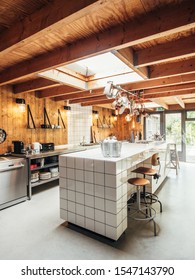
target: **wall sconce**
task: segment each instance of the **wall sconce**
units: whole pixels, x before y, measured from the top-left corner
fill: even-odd
[[[71,110],[71,107],[69,106],[64,106],[64,109],[67,110]]]
[[[18,105],[19,111],[21,112],[25,112],[26,108],[26,104],[25,106],[26,102],[25,104],[25,99],[20,98],[16,98],[16,102]]]
[[[112,116],[114,121],[117,121],[117,115],[113,113]]]
[[[99,118],[99,114],[98,111],[94,111],[93,109],[92,113],[96,116],[94,116],[96,120],[97,119]]]
[[[64,108],[67,112],[67,115],[70,115],[71,107],[66,105],[65,104]]]

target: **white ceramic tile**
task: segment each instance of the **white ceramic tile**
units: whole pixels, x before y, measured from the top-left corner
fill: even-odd
[[[127,229],[128,225],[128,221],[127,218],[123,220],[122,223],[123,232]]]
[[[94,196],[94,185],[89,183],[85,183],[85,194],[88,194]]]
[[[92,207],[85,206],[85,215],[86,217],[94,220],[95,216],[95,213],[94,208],[90,208]]]
[[[60,177],[66,178],[66,167],[63,167],[59,166],[59,169]]]
[[[126,166],[127,164],[126,168],[128,169],[132,167],[132,161],[131,157],[128,157],[126,161]]]
[[[66,167],[66,157],[64,156],[59,156],[59,166],[63,166]]]
[[[121,175],[121,184],[123,184],[127,182],[127,171],[126,170],[122,172]]]
[[[104,186],[104,173],[100,173],[96,172],[94,174],[95,183],[96,185],[100,185]]]
[[[76,217],[75,213],[69,212],[68,210],[68,222],[75,224],[76,222]]]
[[[127,217],[128,212],[126,211],[128,211],[127,206],[127,204],[122,210],[122,219],[128,218]]]
[[[127,182],[121,186],[122,193],[121,194],[122,196],[126,194],[127,194]]]
[[[84,181],[84,171],[82,170],[76,169],[76,180],[79,181]]]
[[[66,178],[61,178],[60,176],[59,181],[59,183],[60,187],[65,188],[67,188],[67,182]]]
[[[68,202],[68,211],[75,213],[76,209],[75,204],[75,202],[69,201]]]
[[[113,174],[114,175],[115,174],[116,176],[116,162],[107,162],[106,160],[105,165],[105,173],[108,174]]]
[[[75,169],[69,168],[66,169],[67,174],[68,175],[66,175],[68,179],[70,179],[74,180],[75,178]]]
[[[115,201],[107,200],[105,200],[105,208],[106,212],[107,212],[111,213],[116,214],[117,210],[117,205]]]
[[[74,158],[72,157],[67,157],[67,167],[71,168],[75,168],[74,162]]]
[[[114,188],[106,187],[105,190],[105,198],[109,200],[116,201],[117,201],[117,189],[119,188]]]
[[[79,192],[84,193],[84,182],[78,181],[75,182],[76,186],[76,192]]]
[[[119,173],[119,174],[115,176],[116,175],[113,175],[105,174],[105,186],[106,186],[110,187],[115,188],[121,185],[122,184],[121,179],[121,173]]]
[[[117,201],[116,206],[116,213],[120,212],[124,206],[123,201],[123,197]],[[126,205],[127,201],[127,199],[125,202]]]
[[[76,203],[83,204],[84,206],[84,193],[76,192]]]
[[[85,209],[84,205],[78,204],[76,204],[76,214],[78,214],[82,216],[84,216],[84,211],[85,213],[84,209]]]
[[[106,213],[106,225],[111,225],[109,226],[116,227],[117,226],[117,222],[116,215],[110,213]]]
[[[76,223],[78,226],[85,227],[85,218],[83,216],[77,215],[76,216]]]
[[[95,221],[95,232],[101,234],[101,235],[105,235],[105,224],[101,223],[97,221]]]
[[[104,198],[105,194],[104,193],[105,187],[104,186],[96,185],[95,186],[95,196],[97,197]]]
[[[68,220],[68,211],[63,209],[60,209],[60,218],[66,221]]]
[[[124,158],[121,162],[121,167],[122,171],[126,170],[127,168],[127,160],[125,159]]]
[[[76,169],[78,169],[83,170],[84,168],[84,159],[80,158],[76,158],[76,163],[75,161]]]
[[[93,171],[94,167],[94,163],[92,159],[84,159],[84,162],[85,170],[92,171]]]
[[[93,175],[94,173],[90,171],[85,171],[85,175],[84,173],[85,178],[85,182],[92,183],[93,183],[94,179],[93,178],[94,176]]]
[[[99,221],[100,222],[105,223],[105,212],[97,209],[95,209],[95,221]]]
[[[117,228],[117,237],[120,237],[122,235],[123,231],[123,224],[121,223]]]
[[[87,218],[85,218],[85,225],[88,230],[94,231],[95,227],[95,221],[91,219]]]
[[[90,207],[94,207],[94,197],[90,195],[85,194],[85,205]]]
[[[67,189],[63,188],[60,188],[60,198],[67,199]]]
[[[67,210],[67,204],[68,206],[67,202],[67,199],[62,199],[61,197],[60,202],[60,208],[66,210]]]
[[[75,184],[76,184],[74,180],[70,179],[67,179],[67,189],[75,191]]]
[[[105,200],[102,198],[95,197],[95,208],[100,210],[104,210],[105,209],[105,205],[103,204],[105,204]]]
[[[94,170],[95,172],[104,173],[104,166],[105,162],[100,160],[94,160]]]
[[[117,228],[107,225],[106,224],[105,230],[106,228],[106,237],[111,238],[109,239],[117,240]]]
[[[75,195],[75,191],[68,190],[67,195],[68,193],[68,200],[75,202],[76,196]]]

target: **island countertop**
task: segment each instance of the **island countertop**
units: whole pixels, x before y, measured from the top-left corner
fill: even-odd
[[[64,156],[72,157],[76,158],[91,159],[109,161],[116,162],[141,153],[148,152],[151,150],[155,149],[159,150],[160,149],[166,149],[166,145],[164,142],[160,143],[152,142],[148,144],[141,144],[125,142],[122,142],[122,146],[121,153],[120,157],[105,157],[102,155],[101,148],[100,146],[94,148],[81,151],[77,151],[76,153],[72,153]]]

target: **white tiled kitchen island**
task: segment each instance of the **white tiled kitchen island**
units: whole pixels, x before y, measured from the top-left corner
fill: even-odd
[[[150,161],[151,155],[158,151],[160,155],[161,163],[161,176],[158,183],[150,178],[151,182],[150,191],[154,192],[166,177],[168,170],[166,167],[167,153],[166,145],[155,145],[155,143],[147,144],[132,144],[127,142],[123,142],[122,147],[121,156],[117,158],[111,158],[103,157],[100,147],[79,152],[59,156],[60,176],[60,215],[62,219],[71,223],[87,229],[117,241],[127,227],[127,202],[131,193],[134,191],[133,186],[127,185],[127,179],[137,174],[131,174],[131,170],[139,166],[151,166]]]

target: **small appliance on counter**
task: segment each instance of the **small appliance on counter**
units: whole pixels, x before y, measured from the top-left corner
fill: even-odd
[[[42,150],[42,145],[38,142],[33,142],[31,146],[33,150],[34,150],[36,154],[40,153],[41,148]]]
[[[25,152],[24,147],[24,143],[21,141],[12,141],[12,142],[14,146],[14,152],[12,153],[17,154],[24,154]]]
[[[50,151],[54,151],[54,143],[41,143],[42,146],[41,151],[43,152]]]

